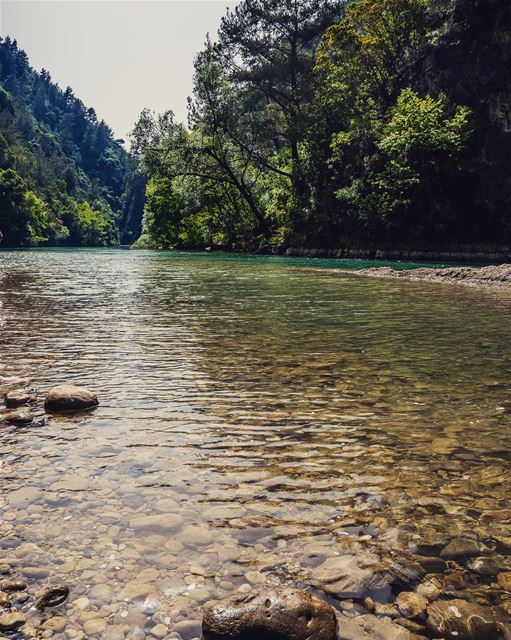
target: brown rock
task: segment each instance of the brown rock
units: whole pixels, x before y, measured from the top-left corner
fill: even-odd
[[[5,399],[5,406],[8,408],[16,408],[20,406],[24,405],[30,402],[34,402],[37,398],[35,396],[27,393],[24,391],[20,390],[18,391],[11,391],[6,394]]]
[[[208,609],[204,615],[202,628],[204,640],[267,640],[335,640],[337,623],[334,609],[326,602],[306,591],[297,589],[283,589],[276,591],[270,591],[260,594],[234,598]]]
[[[53,388],[46,394],[44,406],[47,410],[56,412],[67,411],[76,411],[89,409],[99,405],[98,400],[96,395],[84,388],[68,384],[64,384]]]
[[[25,615],[22,613],[14,611],[10,613],[6,613],[0,616],[0,631],[6,631],[4,632],[14,631],[24,625],[27,619]]]
[[[41,611],[48,607],[55,607],[61,605],[68,598],[70,591],[66,585],[55,585],[53,586],[48,586],[40,596],[36,600],[34,604],[35,608]]]
[[[8,413],[3,414],[0,419],[6,422],[16,425],[21,425],[30,424],[33,420],[34,416],[29,411],[25,410],[18,410],[16,411],[12,411]]]
[[[401,615],[406,618],[416,618],[422,616],[425,612],[426,608],[428,605],[428,599],[422,595],[414,592],[401,592],[396,599],[396,604]]]
[[[7,579],[0,582],[0,590],[4,592],[21,591],[27,589],[27,583],[22,580],[11,580]]]
[[[448,560],[456,560],[465,557],[471,557],[483,555],[491,550],[480,542],[466,538],[454,538],[443,549],[440,554],[441,558]]]
[[[493,640],[497,637],[497,626],[493,615],[490,610],[475,604],[459,599],[437,601],[429,605],[427,609],[427,626],[437,637],[455,637],[459,640]]]
[[[511,572],[502,572],[504,573],[499,573],[497,576],[497,581],[500,587],[506,591],[507,591],[511,592]]]

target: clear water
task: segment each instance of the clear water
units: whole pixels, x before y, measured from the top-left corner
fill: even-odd
[[[27,375],[40,394],[63,381],[81,384],[98,393],[101,406],[89,415],[51,419],[45,427],[1,427],[0,546],[3,556],[35,587],[49,580],[67,583],[73,592],[65,611],[67,637],[100,637],[104,628],[151,627],[161,623],[187,640],[196,636],[204,605],[238,591],[247,592],[282,583],[323,587],[314,572],[326,559],[353,553],[356,563],[366,558],[379,560],[378,572],[412,588],[429,572],[418,563],[417,543],[465,535],[486,543],[505,568],[510,561],[495,542],[509,535],[511,513],[509,468],[511,444],[511,294],[437,285],[369,279],[303,268],[312,265],[367,266],[362,262],[311,260],[196,254],[90,250],[76,251],[0,252],[0,376]],[[461,596],[496,605],[506,596],[492,586],[496,580],[453,566],[437,573],[446,582],[455,570],[466,576]]]

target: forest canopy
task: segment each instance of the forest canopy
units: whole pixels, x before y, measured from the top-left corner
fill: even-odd
[[[223,18],[216,40],[208,39],[195,61],[194,86],[187,125],[176,122],[172,111],[159,115],[144,110],[132,134],[133,148],[149,180],[143,235],[138,246],[163,247],[193,247],[216,246],[232,249],[281,251],[289,247],[325,247],[391,245],[433,245],[439,242],[477,242],[510,236],[508,206],[499,207],[488,193],[492,186],[483,172],[493,173],[481,160],[481,140],[491,125],[488,114],[477,105],[485,104],[486,97],[457,89],[470,61],[453,56],[450,84],[445,76],[427,77],[422,65],[450,45],[449,25],[462,18],[465,31],[475,25],[465,0],[361,0],[354,2],[315,0],[245,0]],[[482,24],[475,40],[490,37]]]

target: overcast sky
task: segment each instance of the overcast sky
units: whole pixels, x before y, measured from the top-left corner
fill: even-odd
[[[27,52],[31,65],[37,69],[46,68],[61,87],[71,86],[75,94],[88,106],[94,107],[99,117],[105,119],[118,137],[126,137],[144,106],[159,112],[171,108],[182,121],[186,116],[186,98],[191,92],[194,55],[201,49],[207,33],[215,34],[227,6],[234,7],[238,2],[227,0],[0,0],[0,33],[17,39],[20,47]]]

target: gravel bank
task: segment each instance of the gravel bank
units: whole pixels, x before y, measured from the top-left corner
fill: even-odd
[[[413,281],[422,281],[438,283],[455,284],[476,287],[511,290],[511,264],[503,264],[478,268],[472,267],[456,267],[436,269],[430,268],[425,268],[401,270],[396,270],[389,267],[371,268],[349,273],[358,275],[382,278],[401,279]]]

